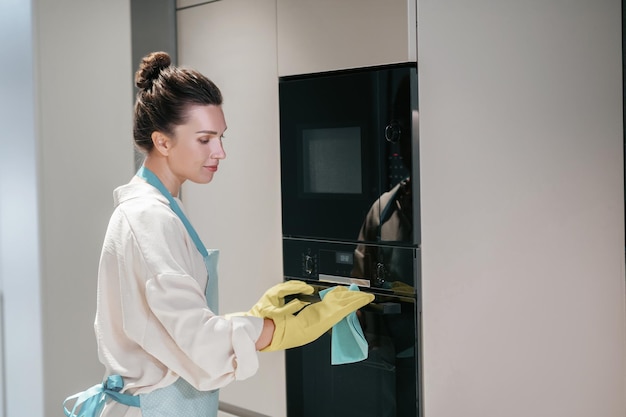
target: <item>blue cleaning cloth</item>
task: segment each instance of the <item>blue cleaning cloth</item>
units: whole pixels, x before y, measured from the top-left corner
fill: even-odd
[[[331,365],[338,365],[358,362],[368,358],[368,344],[357,317],[356,312],[352,312],[333,327],[331,334]],[[325,294],[334,288],[328,288],[319,292],[320,298],[323,298]],[[359,286],[352,284],[347,288],[351,291],[359,291]]]

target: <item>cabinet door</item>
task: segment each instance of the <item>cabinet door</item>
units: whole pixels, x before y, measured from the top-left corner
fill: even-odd
[[[416,61],[416,0],[277,0],[279,75],[283,76],[350,68]]]
[[[177,11],[179,65],[198,69],[218,85],[224,96],[223,107],[228,128],[223,142],[227,158],[220,163],[218,172],[209,185],[185,184],[182,196],[190,218],[207,247],[220,248],[220,313],[247,311],[269,287],[282,281],[279,136],[278,129],[278,78],[276,66],[276,0],[227,0],[207,3]],[[220,400],[236,407],[274,417],[285,417],[285,401],[284,356],[282,352],[259,354],[260,367],[257,374],[245,381],[236,381],[221,390]]]

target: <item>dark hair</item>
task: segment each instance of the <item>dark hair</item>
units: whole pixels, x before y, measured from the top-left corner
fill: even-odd
[[[185,123],[189,106],[196,104],[203,105],[222,105],[222,96],[218,87],[206,77],[195,70],[172,66],[170,56],[164,52],[153,52],[144,57],[135,76],[135,84],[139,89],[135,101],[133,133],[135,144],[139,149],[147,153],[154,147],[151,136],[154,131],[158,131],[172,135],[174,127]]]

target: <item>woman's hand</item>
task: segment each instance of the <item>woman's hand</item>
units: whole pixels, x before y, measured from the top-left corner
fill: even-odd
[[[271,318],[275,316],[282,316],[288,314],[294,314],[310,303],[295,298],[285,305],[285,297],[290,295],[311,294],[315,291],[313,287],[301,281],[295,280],[290,280],[275,285],[266,291],[256,304],[252,307],[247,314],[263,318]]]
[[[304,345],[317,339],[350,313],[357,310],[373,301],[375,297],[373,294],[357,291],[350,291],[345,287],[338,286],[327,292],[321,301],[310,305],[304,308],[296,314],[277,315],[272,317],[275,327],[271,343],[262,351],[271,351],[287,349]]]

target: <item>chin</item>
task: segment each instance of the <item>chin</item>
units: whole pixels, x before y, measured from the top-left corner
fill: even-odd
[[[213,176],[208,177],[206,176],[200,176],[193,178],[189,178],[189,182],[190,181],[197,184],[206,184],[210,183],[213,179]]]

